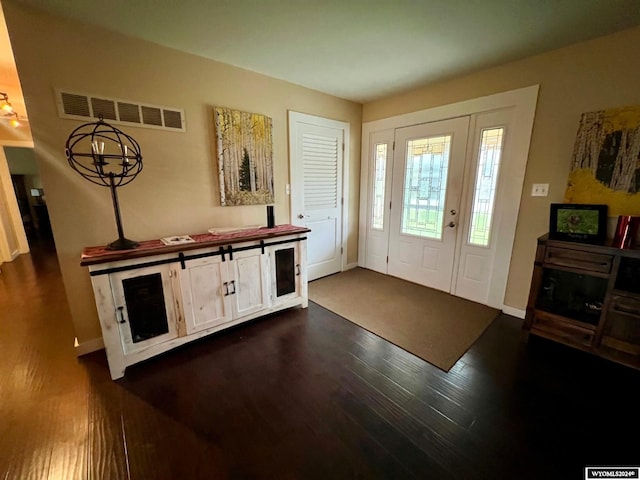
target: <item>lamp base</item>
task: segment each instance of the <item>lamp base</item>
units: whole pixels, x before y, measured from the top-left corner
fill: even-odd
[[[119,238],[119,239],[107,245],[106,248],[109,250],[120,250],[133,249],[139,246],[139,243],[135,241],[124,238]]]

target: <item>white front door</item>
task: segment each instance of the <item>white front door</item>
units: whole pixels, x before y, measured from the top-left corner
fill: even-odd
[[[343,254],[343,168],[345,139],[348,138],[349,125],[346,123],[289,111],[290,159],[291,181],[291,223],[312,229],[308,235],[307,258],[309,281],[341,271]]]
[[[359,265],[440,289],[496,308],[504,308],[504,300],[512,253],[539,87],[532,86],[520,89],[363,124],[363,144],[359,249]],[[441,164],[442,159],[436,158],[437,143],[432,135],[446,134],[444,119],[458,119],[469,118],[466,159],[460,161],[455,129],[450,150],[445,192],[436,192],[437,175],[429,170],[407,173],[407,157],[411,168],[432,168]],[[409,141],[419,150],[408,156]],[[444,197],[443,207],[434,203]],[[464,174],[459,170],[464,164]],[[429,154],[430,143],[434,144]]]
[[[469,123],[469,116],[452,119],[397,129],[395,139],[388,268],[389,274],[440,290],[450,291],[460,208]]]

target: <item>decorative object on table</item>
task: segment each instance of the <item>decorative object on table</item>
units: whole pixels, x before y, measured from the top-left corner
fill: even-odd
[[[131,249],[138,246],[137,242],[125,238],[122,225],[118,199],[116,189],[132,182],[141,171],[143,167],[142,158],[139,145],[134,139],[120,130],[108,124],[100,117],[99,121],[85,124],[75,129],[68,137],[65,150],[68,161],[71,167],[86,179],[97,185],[110,187],[119,238],[106,247],[113,250]]]
[[[633,248],[636,241],[638,230],[640,226],[640,216],[620,215],[618,218],[616,229],[612,245],[617,248],[626,249]]]
[[[217,151],[221,201],[222,206],[267,204],[274,202],[273,159],[272,140],[272,119],[263,115],[245,112],[221,107],[214,107],[215,132],[217,143]]]
[[[176,245],[189,243],[193,243],[196,241],[188,235],[179,235],[176,236],[161,238],[161,242],[166,245]]]
[[[627,107],[584,113],[581,118],[574,148],[572,169],[565,194],[564,201],[568,203],[603,203],[609,205],[609,214],[613,216],[622,215],[640,215],[640,166],[638,162],[640,155],[640,106]]]
[[[267,207],[267,226],[268,228],[272,228],[275,226],[274,207],[270,205],[268,206]]]
[[[573,204],[555,203],[550,205],[549,239],[587,243],[600,244],[605,244],[607,236],[607,218],[608,206],[604,204]]]
[[[249,226],[231,227],[215,227],[208,230],[208,232],[215,235],[217,234],[221,234],[239,232],[250,230],[257,230],[262,226],[258,225],[247,225]]]

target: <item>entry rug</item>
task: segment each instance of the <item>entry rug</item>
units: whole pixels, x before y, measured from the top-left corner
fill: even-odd
[[[436,290],[362,268],[357,268],[309,282],[309,299],[314,302],[419,357],[447,372],[471,346],[499,314],[499,310]]]

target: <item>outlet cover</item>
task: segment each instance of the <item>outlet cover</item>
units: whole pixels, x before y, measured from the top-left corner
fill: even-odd
[[[532,189],[531,196],[535,196],[546,197],[548,194],[549,188],[549,184],[533,184]]]

